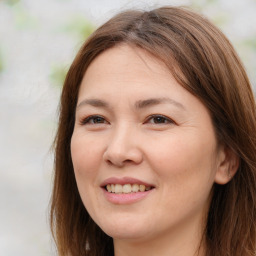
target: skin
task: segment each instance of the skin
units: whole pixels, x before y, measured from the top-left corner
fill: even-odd
[[[79,92],[75,125],[71,143],[71,152],[75,175],[79,191],[83,202],[92,219],[110,236],[114,238],[115,256],[136,255],[157,255],[190,256],[195,255],[201,242],[201,249],[198,255],[203,255],[204,243],[202,239],[202,234],[211,196],[211,191],[214,181],[223,184],[229,181],[230,177],[227,172],[233,159],[225,148],[217,143],[211,119],[207,109],[200,101],[181,86],[174,78],[164,64],[141,49],[124,45],[119,45],[102,53],[91,63],[84,76]],[[127,176],[139,179],[154,185],[154,190],[145,198],[135,203],[129,204],[115,204],[108,201],[104,195],[103,190],[100,186],[104,180],[110,177],[122,178]],[[161,99],[157,101],[140,102],[153,98]],[[94,101],[90,99],[96,99],[102,102]]]

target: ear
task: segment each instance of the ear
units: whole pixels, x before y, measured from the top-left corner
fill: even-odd
[[[236,173],[238,169],[239,165],[239,158],[237,155],[233,150],[226,146],[221,146],[218,153],[218,159],[217,168],[215,176],[215,182],[218,184],[224,185],[230,181]]]

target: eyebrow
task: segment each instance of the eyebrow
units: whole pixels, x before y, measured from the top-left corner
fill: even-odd
[[[185,107],[181,103],[174,100],[170,98],[163,97],[161,98],[152,98],[144,100],[140,100],[135,102],[135,108],[138,109],[142,109],[148,107],[154,106],[156,105],[168,103],[173,105],[181,109],[185,110]],[[108,103],[106,101],[98,99],[86,99],[82,101],[77,105],[77,109],[85,105],[89,105],[95,107],[105,108],[109,108],[110,107]]]
[[[174,100],[170,98],[163,97],[161,98],[152,98],[144,100],[140,100],[135,103],[135,107],[138,109],[140,109],[153,106],[155,105],[167,103],[174,105],[179,108],[184,109],[185,109],[184,105],[181,104],[181,103]]]
[[[81,107],[81,106],[88,105],[95,107],[97,107],[108,108],[109,106],[109,104],[105,101],[98,99],[86,99],[82,101],[77,105],[77,109]]]

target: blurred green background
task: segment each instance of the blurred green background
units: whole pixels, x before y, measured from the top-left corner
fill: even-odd
[[[59,96],[65,75],[77,51],[86,38],[91,34],[93,30],[117,12],[129,8],[140,8],[147,9],[168,4],[173,5],[188,5],[201,12],[212,20],[227,36],[235,47],[244,64],[254,88],[256,87],[256,0],[250,0],[157,0],[146,0],[142,1],[128,0],[36,0],[0,0],[0,140],[1,144],[0,151],[1,156],[0,167],[0,200],[1,204],[0,219],[0,254],[11,256],[22,255],[26,256],[43,255],[55,255],[55,251],[48,227],[48,207],[52,178],[52,169],[53,157],[50,149],[54,136],[57,123],[57,112]]]

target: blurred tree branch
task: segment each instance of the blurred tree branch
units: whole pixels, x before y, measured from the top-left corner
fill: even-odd
[[[74,38],[77,43],[74,45],[81,45],[95,29],[95,26],[90,22],[83,16],[79,15],[75,15],[77,16],[73,16],[69,22],[61,28],[61,32],[69,35]],[[59,64],[57,63],[52,66],[50,73],[50,80],[52,81],[55,86],[60,87],[63,85],[68,69],[67,65],[63,64]]]
[[[1,49],[0,50],[0,72],[2,72],[4,68],[4,64],[3,55]]]
[[[3,2],[4,3],[8,5],[12,6],[20,2],[20,0],[2,0]]]

